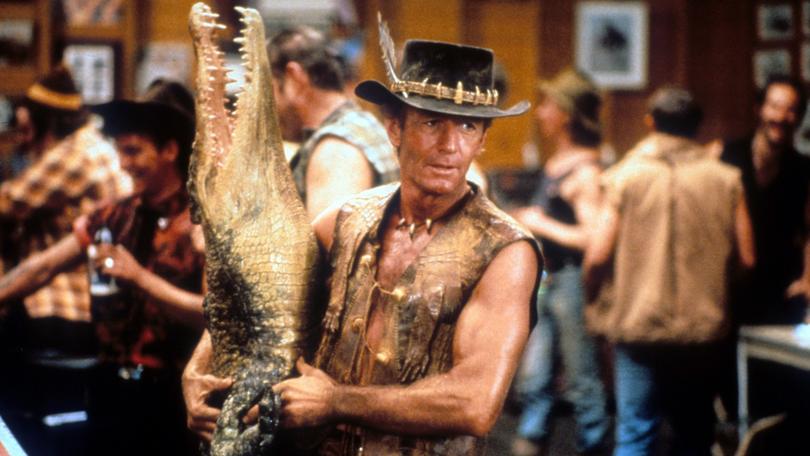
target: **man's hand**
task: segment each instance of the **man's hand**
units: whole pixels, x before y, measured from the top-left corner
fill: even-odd
[[[792,282],[787,289],[786,293],[786,297],[790,298],[794,297],[803,296],[810,306],[810,279],[802,277]]]
[[[228,378],[221,378],[208,374],[200,374],[193,369],[187,368],[184,372],[182,378],[182,389],[187,412],[187,427],[207,442],[211,442],[216,426],[216,421],[220,413],[220,409],[208,405],[206,401],[212,393],[225,390],[231,387],[233,380]]]
[[[93,256],[93,260],[97,269],[103,273],[115,278],[125,283],[131,284],[140,276],[144,273],[144,269],[124,246],[120,245],[99,244],[94,246],[95,252]]]
[[[273,391],[280,396],[282,404],[281,422],[283,427],[292,428],[317,426],[328,423],[334,416],[334,402],[337,383],[323,371],[306,363],[303,358],[299,358],[295,366],[302,375],[298,377],[283,381],[273,386]]]

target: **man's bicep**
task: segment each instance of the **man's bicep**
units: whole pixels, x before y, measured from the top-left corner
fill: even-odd
[[[756,255],[754,241],[754,236],[749,213],[744,193],[740,191],[735,210],[735,236],[740,263],[746,268],[752,268],[756,261]]]
[[[528,242],[520,241],[505,247],[490,263],[461,314],[457,325],[454,343],[454,359],[462,363],[469,359],[481,360],[485,364],[502,371],[499,374],[512,374],[529,333],[530,310],[538,274],[538,260],[535,251]]]
[[[373,172],[370,164],[358,148],[336,137],[327,137],[320,142],[314,151],[306,172],[307,211],[312,219],[333,204],[343,201],[352,195],[371,187],[373,182]]]
[[[313,220],[312,225],[314,231],[317,239],[324,252],[329,252],[331,249],[336,222],[341,206],[340,202],[331,206],[321,213]]]

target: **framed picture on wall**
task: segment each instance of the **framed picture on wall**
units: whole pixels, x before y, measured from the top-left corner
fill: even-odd
[[[0,19],[0,67],[26,65],[33,65],[36,54],[35,41],[35,25],[33,19],[11,19]]]
[[[794,25],[792,5],[787,3],[781,4],[765,4],[759,5],[757,12],[757,31],[759,39],[765,41],[781,40],[792,39],[794,32]]]
[[[66,47],[64,51],[64,62],[70,69],[81,93],[84,103],[89,104],[105,103],[112,100],[115,95],[115,51],[113,46],[100,44],[73,44]]]
[[[754,82],[758,88],[762,88],[765,84],[771,75],[791,75],[791,59],[790,52],[786,49],[776,49],[774,50],[764,50],[756,51],[753,56],[753,60]]]
[[[645,2],[621,2],[587,1],[577,4],[576,17],[575,58],[578,68],[589,75],[599,87],[609,89],[643,89],[647,83],[648,49],[648,8]]]

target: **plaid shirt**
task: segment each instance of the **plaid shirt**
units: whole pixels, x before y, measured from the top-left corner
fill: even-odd
[[[148,208],[137,195],[101,208],[88,216],[87,223],[75,223],[74,232],[83,247],[87,247],[100,227],[107,227],[112,233],[114,243],[123,245],[143,267],[177,287],[193,293],[201,293],[204,261],[204,254],[194,247],[188,194],[182,189],[158,208]],[[121,291],[111,299],[101,302],[95,313],[100,346],[100,356],[103,361],[121,365],[141,365],[151,368],[183,368],[200,336],[201,332],[164,313],[161,305],[141,290],[119,284]]]
[[[81,214],[88,213],[101,201],[115,200],[132,192],[131,178],[121,170],[117,154],[113,146],[103,138],[95,125],[91,122],[46,151],[17,178],[3,183],[0,187],[0,216],[15,226],[9,237],[14,249],[15,260],[19,260],[46,249],[71,232],[73,220]],[[71,320],[90,321],[87,272],[83,264],[71,270],[58,275],[47,285],[25,299],[26,312],[33,318],[56,316]]]

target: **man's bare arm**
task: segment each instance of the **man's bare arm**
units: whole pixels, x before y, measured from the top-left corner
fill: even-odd
[[[205,324],[202,307],[203,295],[184,290],[174,285],[163,278],[143,267],[123,245],[97,245],[96,266],[105,273],[141,290],[154,299],[165,313],[179,322],[190,327],[202,329]],[[113,259],[112,267],[104,263],[107,258]]]
[[[284,425],[290,427],[308,426],[331,422],[357,423],[384,431],[405,434],[434,435],[462,434],[482,436],[488,433],[499,415],[512,378],[515,372],[528,335],[530,306],[538,271],[537,257],[529,243],[519,242],[504,248],[490,264],[459,317],[453,343],[454,366],[446,373],[428,377],[407,386],[354,386],[337,384],[323,372],[300,362],[304,376],[278,383],[273,389],[282,395]]]
[[[620,218],[618,210],[605,200],[602,206],[594,228],[592,232],[592,239],[585,253],[583,261],[583,280],[588,300],[595,298],[605,278],[605,272],[613,255],[618,233]]]
[[[71,268],[84,258],[83,252],[76,236],[71,234],[44,251],[32,255],[0,279],[0,302],[23,297],[29,295],[48,283],[57,274]]]
[[[342,203],[336,203],[328,208],[315,218],[312,224],[316,237],[320,245],[324,252],[328,252],[331,250],[336,222],[340,209]]]
[[[228,388],[232,383],[232,379],[219,378],[210,374],[210,361],[213,349],[209,331],[205,330],[200,340],[184,370],[182,378],[182,384],[187,413],[187,423],[189,428],[204,440],[210,441],[212,437],[220,410],[210,406],[206,403],[206,399],[214,392]],[[321,246],[326,252],[331,248],[332,238],[339,206],[335,205],[325,211],[313,221],[313,228]]]
[[[563,223],[548,216],[537,206],[526,207],[514,211],[513,215],[534,234],[551,240],[561,245],[578,250],[585,250],[591,238],[590,229],[593,225],[598,215],[600,192],[598,181],[600,172],[596,165],[584,166],[568,178],[574,180],[575,189],[572,193],[571,198],[577,222],[576,224]]]
[[[358,148],[336,137],[326,137],[318,143],[313,153],[306,172],[306,208],[311,220],[326,209],[336,203],[345,201],[348,197],[371,187],[373,182],[373,171],[369,162]]]
[[[741,191],[735,211],[735,237],[740,264],[747,269],[753,268],[756,258],[753,230],[744,194]]]
[[[187,291],[172,284],[163,278],[144,269],[145,273],[136,277],[135,285],[157,301],[165,312],[177,321],[194,328],[203,328],[205,324],[203,309],[203,295]]]

